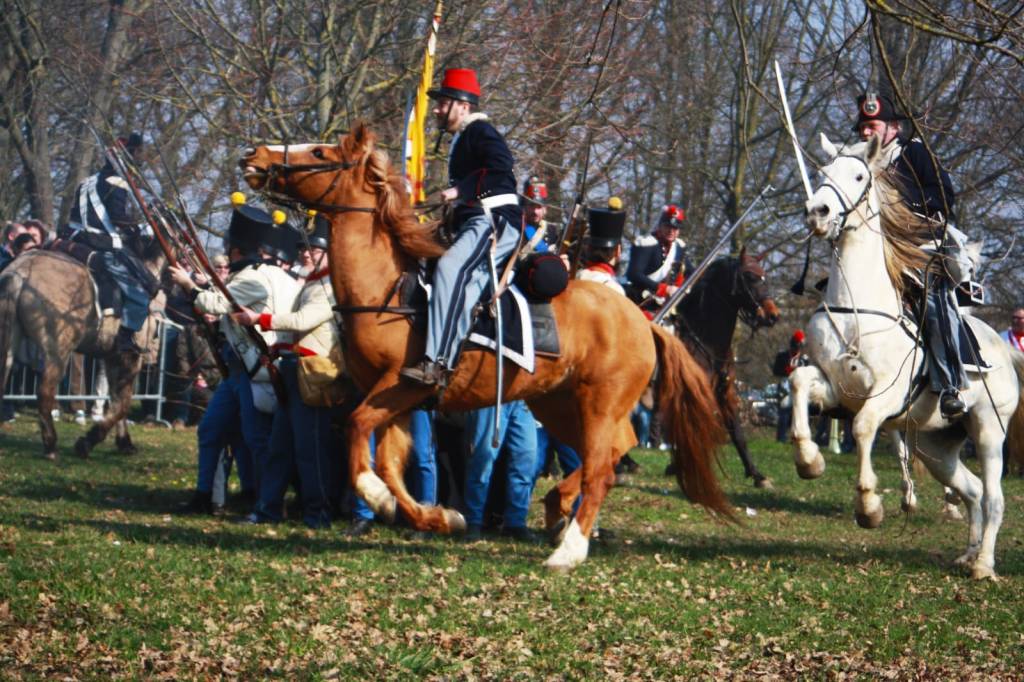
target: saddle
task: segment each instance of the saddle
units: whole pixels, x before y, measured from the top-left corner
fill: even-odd
[[[123,304],[121,290],[94,256],[100,250],[82,242],[65,238],[59,238],[42,248],[69,256],[86,267],[96,287],[97,295],[97,302],[101,312],[101,317],[109,316],[120,318]]]
[[[560,357],[560,348],[557,326],[550,300],[566,288],[568,281],[568,274],[558,257],[550,254],[532,254],[517,265],[513,282],[498,299],[501,307],[503,356],[530,372],[534,372],[535,356]],[[394,287],[398,297],[398,305],[371,309],[345,306],[334,306],[337,312],[391,312],[407,315],[416,329],[425,335],[427,326],[428,284],[432,264],[405,272]],[[488,284],[473,311],[473,321],[466,343],[493,350],[497,348],[497,327],[495,313],[492,306],[493,288]],[[555,271],[556,262],[561,278]]]

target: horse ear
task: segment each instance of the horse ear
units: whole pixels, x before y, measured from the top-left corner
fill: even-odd
[[[761,254],[754,256],[755,260],[759,263],[763,263],[767,255],[767,253],[761,253]]]
[[[369,153],[373,151],[375,140],[375,136],[364,121],[358,121],[353,128],[349,136],[352,146],[352,152]]]
[[[832,142],[828,138],[824,133],[820,133],[820,143],[824,152],[831,158],[838,156],[838,150]]]
[[[741,261],[746,257],[746,253],[747,249],[745,242],[741,247],[740,253],[739,254],[739,258]]]

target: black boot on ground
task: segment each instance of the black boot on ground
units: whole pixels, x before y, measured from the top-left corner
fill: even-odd
[[[193,496],[190,501],[186,503],[179,508],[179,513],[188,514],[213,515],[214,511],[214,506],[212,500],[212,492],[195,491]]]

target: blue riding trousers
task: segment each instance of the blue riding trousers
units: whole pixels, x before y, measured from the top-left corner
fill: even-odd
[[[123,307],[121,325],[137,332],[141,329],[149,313],[149,304],[152,296],[139,284],[141,275],[138,270],[144,267],[128,253],[122,250],[98,251],[97,256],[102,259],[104,269],[117,284],[122,293]]]
[[[473,308],[479,300],[490,279],[489,254],[494,226],[486,214],[470,217],[460,228],[455,241],[437,262],[430,299],[426,353],[428,359],[440,362],[450,369],[454,367],[461,342],[468,336]],[[499,235],[495,257],[499,270],[516,247],[520,236],[517,228],[506,224],[503,219],[496,216],[495,220],[504,226]]]
[[[927,337],[932,358],[929,367],[930,389],[937,393],[950,390],[958,390],[967,386],[966,375],[960,355],[960,327],[962,323],[954,296],[952,285],[945,276],[931,275],[926,307]]]

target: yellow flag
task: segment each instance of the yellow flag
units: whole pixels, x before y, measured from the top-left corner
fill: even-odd
[[[434,55],[442,10],[442,1],[438,0],[435,7],[426,49],[421,79],[407,117],[405,144],[405,173],[410,191],[410,199],[413,205],[424,202],[426,198],[425,187],[426,133],[425,128],[429,105],[427,93],[432,84]]]

